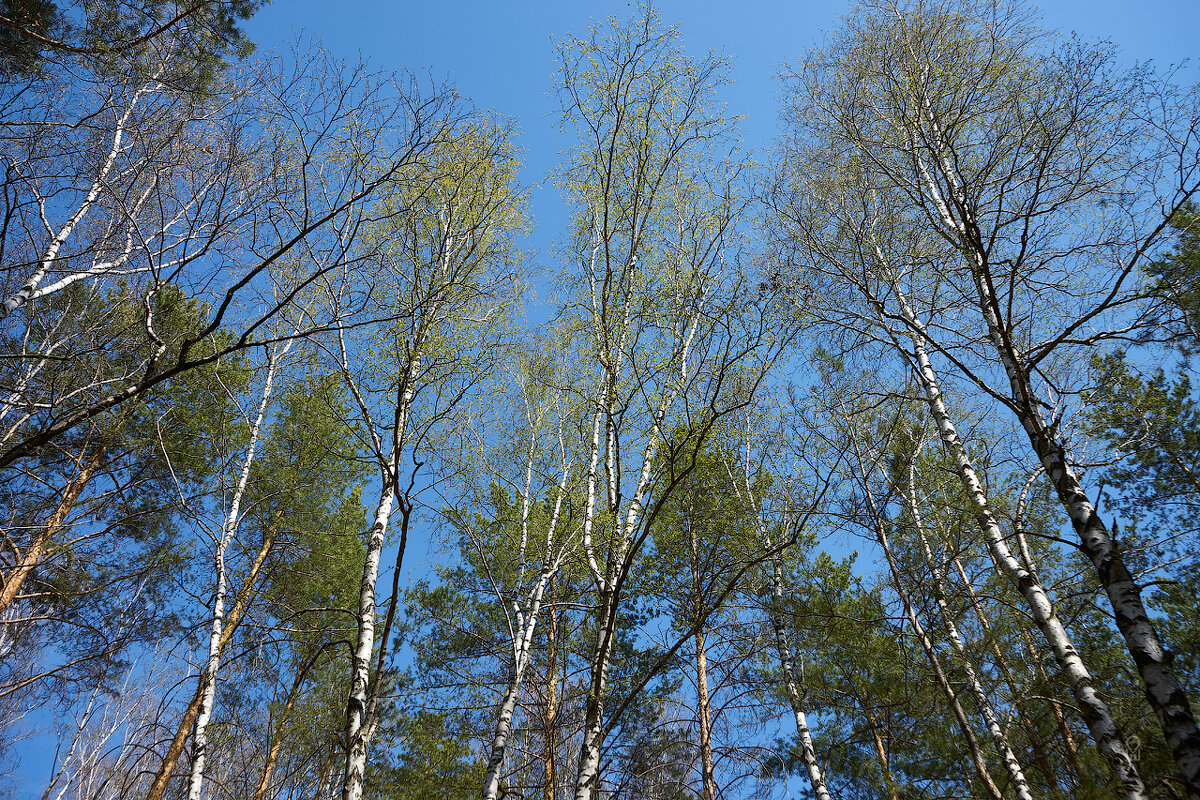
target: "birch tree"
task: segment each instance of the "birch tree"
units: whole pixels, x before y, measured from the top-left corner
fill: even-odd
[[[344,800],[361,798],[369,745],[378,722],[382,669],[386,663],[399,599],[396,584],[415,507],[417,473],[424,462],[435,456],[433,434],[493,365],[516,275],[510,238],[522,223],[519,194],[514,186],[515,156],[506,128],[480,116],[459,128],[426,165],[428,177],[408,192],[385,198],[374,234],[387,244],[358,277],[384,308],[387,321],[383,327],[340,329],[334,347],[366,438],[364,444],[378,470],[379,492],[368,537],[359,595],[358,627],[352,662],[345,730],[348,751],[342,793]],[[376,638],[376,583],[389,524],[396,505],[400,511],[398,555],[380,637]]]
[[[963,489],[971,499],[986,547],[1014,586],[1021,592],[1079,703],[1089,711],[1085,715],[1094,740],[1113,766],[1114,771],[1135,795],[1145,789],[1119,727],[1054,608],[1051,596],[1012,550],[994,512],[990,510],[988,496],[950,411],[941,379],[930,355],[930,327],[940,325],[947,293],[934,275],[922,268],[937,248],[920,232],[888,220],[889,209],[874,201],[869,176],[857,172],[852,165],[840,164],[840,177],[801,181],[788,190],[797,203],[785,212],[791,232],[819,271],[804,273],[809,280],[827,290],[835,302],[823,304],[819,313],[850,331],[850,336],[881,344],[902,358],[917,381],[938,429],[943,448],[954,461]],[[920,317],[913,306],[919,297],[923,308]],[[822,273],[831,277],[834,283],[825,283]]]
[[[218,700],[218,684],[225,680],[225,653],[247,642],[260,649],[270,640],[269,615],[259,606],[278,602],[280,583],[295,583],[294,596],[302,596],[311,564],[306,561],[306,550],[320,546],[322,537],[348,538],[341,508],[353,495],[346,485],[359,473],[350,462],[356,456],[346,443],[351,436],[343,421],[348,410],[334,380],[289,375],[288,344],[267,354],[258,394],[243,407],[244,418],[231,420],[233,456],[229,459],[230,475],[221,482],[211,507],[194,509],[196,529],[207,538],[212,567],[199,573],[213,580],[213,592],[202,623],[208,634],[193,692],[179,713],[167,747],[146,795],[151,798],[165,796],[178,764],[188,763],[187,792],[199,792],[211,747],[208,731]],[[299,660],[317,659],[324,649],[317,642],[314,653],[304,653]],[[243,680],[249,693],[250,677],[244,671],[229,680]],[[325,571],[334,576],[338,570],[329,562]],[[352,519],[357,503],[349,502],[349,513]],[[307,609],[289,609],[299,618]]]
[[[802,433],[809,421],[791,386],[786,403],[782,397],[763,398],[760,408],[747,409],[738,432],[738,457],[725,459],[725,470],[744,513],[754,520],[758,546],[766,555],[763,571],[768,571],[765,594],[756,605],[762,605],[779,666],[779,679],[795,723],[802,761],[813,793],[820,800],[831,800],[832,795],[825,770],[820,766],[807,715],[807,701],[802,666],[805,653],[796,653],[785,617],[786,598],[793,588],[786,579],[785,563],[798,561],[801,552],[812,545],[813,535],[804,529],[818,515],[835,477],[836,467],[827,464],[821,467],[823,453],[817,437]],[[813,498],[795,497],[797,483],[812,482]],[[782,472],[782,464],[789,464],[790,471],[811,470],[811,474],[773,477],[772,468]],[[775,420],[767,410],[773,406],[784,408],[783,420]],[[784,550],[777,547],[780,540],[789,546]],[[781,485],[771,486],[778,479]]]
[[[221,659],[222,641],[225,632],[228,585],[227,581],[226,554],[234,540],[240,523],[241,507],[254,461],[281,360],[285,358],[292,342],[288,342],[278,349],[266,354],[265,374],[257,409],[253,413],[253,421],[247,419],[249,439],[244,457],[218,534],[215,538],[214,559],[215,584],[212,597],[211,610],[212,618],[207,655],[201,675],[201,700],[196,716],[193,733],[193,746],[188,786],[188,800],[200,800],[208,747],[207,727],[212,714]],[[262,558],[255,558],[255,567],[261,567]]]
[[[897,212],[922,223],[944,243],[945,254],[936,264],[952,309],[937,331],[913,331],[929,337],[941,354],[1016,418],[1062,503],[1112,607],[1116,624],[1140,675],[1190,797],[1200,796],[1200,729],[1118,546],[1088,497],[1061,420],[1063,405],[1079,386],[1055,368],[1079,358],[1080,349],[1122,338],[1136,322],[1137,270],[1163,234],[1168,216],[1200,188],[1195,101],[1164,81],[1140,72],[1120,74],[1108,49],[1076,42],[1055,48],[1013,8],[999,4],[920,4],[871,6],[804,67],[798,77],[815,131],[869,166],[875,185]],[[1142,789],[1128,776],[1131,793]]]
[[[577,503],[580,483],[580,446],[566,353],[556,348],[553,330],[548,344],[535,343],[528,354],[515,354],[509,391],[499,396],[498,408],[465,433],[473,441],[470,451],[484,454],[473,479],[468,467],[461,470],[463,499],[474,500],[464,507],[450,506],[444,514],[461,539],[464,565],[472,565],[502,616],[504,678],[500,703],[496,710],[483,787],[484,800],[497,798],[526,673],[531,663],[537,628],[557,577],[578,547]],[[495,513],[485,516],[478,511],[485,492],[495,495],[498,490],[513,501],[496,504]],[[462,592],[472,582],[459,570],[445,582]],[[512,430],[512,441],[486,442],[497,428]]]
[[[691,468],[715,422],[748,402],[778,349],[768,330],[768,304],[748,295],[737,267],[734,233],[740,205],[733,175],[721,160],[733,129],[715,104],[714,92],[725,80],[725,63],[715,56],[693,59],[684,54],[676,32],[662,27],[653,12],[594,29],[586,39],[560,43],[563,124],[579,138],[561,174],[574,214],[569,270],[563,284],[577,297],[564,310],[578,326],[582,351],[595,366],[587,396],[590,412],[582,538],[584,557],[593,583],[596,621],[583,733],[575,786],[575,800],[589,800],[600,788],[601,747],[632,695],[613,711],[607,711],[608,673],[627,583],[661,508]]]
[[[75,428],[192,370],[253,346],[334,329],[336,320],[364,307],[365,297],[349,295],[326,307],[308,306],[301,331],[272,335],[270,327],[306,293],[365,257],[364,220],[380,194],[423,182],[421,159],[452,125],[458,114],[451,92],[372,74],[364,65],[346,65],[320,54],[305,58],[298,43],[291,67],[269,58],[239,72],[222,72],[208,92],[188,93],[155,76],[130,86],[108,71],[87,72],[84,80],[3,89],[30,101],[5,103],[7,172],[6,215],[12,223],[4,236],[5,367],[0,379],[1,467],[11,467]],[[138,319],[142,358],[114,373],[81,369],[69,383],[51,381],[46,370],[74,352],[90,352],[99,344],[63,327],[74,312],[107,302]],[[207,314],[173,346],[160,338],[155,298],[164,291],[192,292]],[[288,293],[271,296],[279,269],[295,271]],[[218,353],[204,347],[218,329],[237,328]],[[44,301],[74,287],[72,312]],[[177,64],[165,42],[153,52],[164,70]]]

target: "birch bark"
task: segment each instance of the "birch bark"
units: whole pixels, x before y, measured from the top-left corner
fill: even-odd
[[[1072,690],[1099,750],[1105,756],[1130,800],[1144,800],[1146,791],[1120,730],[1107,706],[1094,686],[1092,678],[1055,611],[1049,596],[1039,582],[1013,554],[989,506],[987,495],[946,408],[938,378],[927,352],[924,327],[896,285],[895,290],[904,320],[911,329],[916,366],[915,372],[923,390],[943,446],[955,465],[962,485],[974,509],[976,520],[993,558],[1010,581],[1024,597],[1036,623],[1051,647],[1061,672]]]
[[[356,640],[353,648],[344,733],[347,750],[341,789],[342,800],[362,799],[369,747],[380,720],[380,701],[386,680],[391,631],[400,601],[400,570],[410,523],[417,505],[419,471],[435,446],[430,438],[491,366],[505,331],[503,312],[513,298],[515,281],[512,235],[523,223],[519,194],[511,183],[518,167],[506,130],[478,117],[440,132],[436,147],[413,174],[420,177],[386,202],[404,208],[404,214],[384,214],[372,233],[384,244],[374,252],[375,263],[364,267],[363,292],[379,294],[379,303],[386,311],[386,325],[358,331],[358,351],[347,347],[346,327],[337,329],[340,366],[367,434],[380,477],[380,490],[367,540],[360,588]],[[394,509],[400,511],[400,538],[381,635],[376,637],[377,592],[380,560]],[[418,396],[433,396],[432,406],[418,405]],[[402,469],[403,459],[411,459],[411,472]]]
[[[237,532],[240,519],[241,506],[257,450],[258,440],[270,401],[278,363],[290,347],[290,343],[279,352],[270,351],[267,358],[266,373],[257,414],[251,426],[247,450],[214,553],[214,567],[216,582],[212,600],[212,618],[206,664],[200,679],[203,689],[193,731],[193,750],[187,792],[187,800],[200,800],[208,746],[207,728],[212,714],[222,650],[221,644],[224,631],[227,577],[225,555]]]
[[[859,457],[859,467],[874,534],[885,556],[894,588],[897,592],[911,627],[933,671],[935,680],[945,697],[962,735],[978,779],[992,800],[1004,800],[1003,796],[991,775],[975,734],[955,691],[944,671],[935,645],[920,621],[904,584],[886,533],[886,521],[882,511],[867,484],[869,477],[860,452]]]
[[[698,722],[700,738],[702,793],[703,800],[717,800],[718,793],[715,775],[712,735],[712,724],[708,680],[706,645],[703,627],[698,627],[694,636],[697,687],[698,713]]]
[[[368,536],[367,549],[360,587],[356,642],[352,655],[350,688],[346,715],[345,738],[348,743],[345,774],[342,790],[342,800],[361,800],[369,745],[370,720],[368,716],[370,669],[373,652],[376,608],[375,589],[386,531],[393,508],[396,486],[394,477],[390,475],[384,479],[374,514],[373,523]]]
[[[1023,768],[1010,744],[1008,735],[1001,725],[995,709],[985,688],[979,678],[945,599],[946,586],[942,570],[937,564],[925,532],[917,495],[914,459],[909,462],[909,482],[907,498],[915,530],[921,543],[921,548],[934,580],[935,598],[949,639],[966,675],[968,688],[973,696],[980,714],[1009,775],[1010,780],[1020,800],[1032,800],[1032,796]]]
[[[952,559],[970,602],[976,618],[985,634],[995,663],[1007,686],[1018,716],[1025,724],[1026,733],[1029,738],[1036,762],[1052,794],[1059,790],[1057,772],[1047,760],[1045,744],[1028,707],[1028,700],[1023,698],[1023,689],[1019,687],[1010,667],[1008,658],[1001,649],[994,630],[980,602],[979,598],[958,557]],[[1072,751],[1070,755],[1077,761],[1077,754]],[[1078,774],[1075,782],[1078,786]]]
[[[189,733],[192,729],[204,698],[205,682],[199,681],[192,698],[186,707],[168,749],[155,774],[147,794],[147,800],[162,800],[171,777],[185,749]],[[244,580],[233,606],[226,616],[217,650],[223,650],[236,630],[252,595],[253,588],[263,565],[274,544],[278,522],[276,518],[269,528]]]
[[[557,574],[566,553],[562,550],[555,551],[556,536],[564,499],[569,471],[564,470],[554,510],[548,528],[542,566],[524,609],[514,600],[514,615],[517,625],[512,641],[512,650],[509,666],[508,682],[494,728],[491,749],[484,779],[484,800],[495,800],[498,795],[501,770],[511,730],[511,724],[523,678],[530,661],[534,633],[546,591]],[[528,515],[528,503],[524,513]]]
[[[923,190],[931,201],[944,232],[957,243],[970,270],[976,303],[987,330],[988,339],[1007,377],[1012,408],[1071,521],[1084,552],[1091,561],[1113,609],[1115,620],[1145,687],[1145,695],[1157,717],[1190,798],[1200,800],[1200,733],[1187,696],[1172,668],[1173,655],[1162,642],[1145,609],[1139,586],[1135,583],[1108,528],[1098,516],[1070,462],[1058,427],[1047,424],[1032,383],[1032,365],[1015,341],[1011,327],[1004,325],[1004,305],[996,296],[988,248],[980,237],[980,224],[958,178],[958,174],[945,155],[943,130],[925,107],[922,115],[931,135],[914,131],[931,143],[933,164],[926,165],[918,149],[915,160],[924,181]],[[948,190],[934,178],[935,171]]]
[[[771,560],[772,569],[771,590],[772,601],[769,615],[789,703],[792,709],[801,745],[801,759],[805,766],[814,795],[820,800],[833,800],[816,756],[804,708],[804,698],[795,675],[794,662],[780,613],[783,595],[782,567],[777,556]],[[880,755],[884,760],[883,767],[887,768],[885,755],[881,750]]]

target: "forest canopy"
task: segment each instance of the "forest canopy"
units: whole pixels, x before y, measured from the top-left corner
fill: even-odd
[[[1127,63],[1112,43],[1061,35],[1024,4],[1005,0],[863,0],[778,69],[778,136],[752,154],[729,90],[737,74],[729,54],[688,49],[684,29],[647,4],[556,37],[550,83],[562,149],[550,180],[561,225],[538,234],[522,134],[505,109],[481,110],[448,82],[337,57],[306,33],[277,53],[250,41],[257,0],[2,0],[0,10],[0,773],[0,796],[88,800],[434,800],[736,800],[765,797],[1023,800],[1200,800],[1200,400],[1193,387],[1200,336],[1200,92],[1187,69]]]

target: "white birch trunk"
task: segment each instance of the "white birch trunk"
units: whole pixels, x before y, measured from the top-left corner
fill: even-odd
[[[511,730],[511,724],[524,674],[529,663],[533,639],[545,592],[561,566],[562,553],[553,552],[569,471],[564,469],[554,510],[548,526],[543,567],[530,596],[526,614],[515,608],[519,625],[513,638],[513,652],[509,667],[509,680],[497,718],[484,783],[483,800],[497,800],[501,771]],[[523,505],[523,537],[527,535],[527,521],[530,479],[526,480],[526,501]]]
[[[123,142],[128,125],[136,106],[144,95],[161,87],[154,81],[142,86],[134,93],[125,110],[115,125],[109,150],[99,168],[97,175],[80,205],[68,220],[54,234],[33,272],[17,292],[0,303],[0,320],[23,306],[34,296],[49,270],[53,267],[62,247],[99,198],[117,159],[126,147]],[[44,202],[42,212],[45,221]]]
[[[194,726],[193,739],[193,752],[188,785],[187,800],[200,800],[207,755],[207,729],[212,713],[221,655],[221,640],[224,629],[227,586],[225,554],[237,531],[240,515],[240,508],[256,453],[257,444],[272,391],[277,363],[277,354],[269,353],[266,376],[257,415],[251,427],[247,451],[217,546],[215,556],[216,585],[213,596],[211,624],[207,663],[201,678],[204,687],[200,706]]]
[[[933,670],[935,679],[945,696],[962,734],[977,776],[992,800],[1004,800],[989,771],[977,739],[959,699],[943,669],[935,645],[920,621],[907,591],[904,587],[899,568],[891,549],[884,526],[884,518],[870,490],[866,489],[866,496],[871,512],[875,535],[884,553],[892,578],[893,585],[902,603],[906,617]],[[867,476],[864,471],[864,488]]]
[[[357,639],[352,658],[351,686],[348,700],[345,735],[348,746],[345,777],[342,792],[342,800],[361,800],[369,742],[367,734],[371,727],[368,717],[368,690],[371,660],[374,648],[375,608],[375,587],[385,535],[395,499],[395,477],[389,475],[382,485],[369,537],[360,589],[359,617]]]
[[[592,800],[599,787],[600,750],[603,743],[603,696],[607,686],[607,674],[612,637],[615,629],[615,609],[612,596],[602,591],[597,645],[593,654],[583,734],[580,750],[574,799],[579,800]]]
[[[820,800],[832,800],[823,774],[816,756],[804,709],[803,697],[795,676],[793,656],[787,641],[783,623],[779,616],[783,593],[781,567],[777,557],[772,559],[772,606],[770,610],[770,618],[790,706],[793,712],[801,745],[801,759],[805,766],[814,795]]]
[[[357,639],[352,657],[350,689],[347,705],[345,732],[347,747],[346,765],[342,788],[342,800],[362,800],[369,743],[375,728],[374,712],[376,699],[371,691],[371,663],[375,640],[376,586],[387,529],[399,486],[397,463],[408,434],[408,424],[421,367],[420,351],[424,343],[424,331],[418,330],[409,363],[398,391],[397,406],[392,431],[392,446],[386,458],[382,454],[381,441],[372,424],[372,436],[381,461],[381,480],[380,494],[368,540],[360,588]],[[351,381],[350,387],[361,407],[365,421],[371,426],[370,416],[356,385]],[[343,364],[347,358],[343,348]]]
[[[602,734],[603,698],[606,682],[607,661],[605,635],[610,607],[608,596],[610,582],[607,568],[602,572],[596,555],[593,538],[599,490],[599,466],[601,451],[600,435],[606,414],[604,405],[598,402],[592,425],[590,461],[587,482],[587,495],[583,523],[583,545],[587,564],[597,587],[600,601],[600,617],[597,634],[597,643],[592,655],[590,684],[586,704],[584,728],[580,747],[575,790],[575,800],[591,800],[593,789],[598,780],[599,756],[599,745]]]
[[[483,800],[497,800],[501,770],[511,729],[511,724],[524,674],[529,662],[533,637],[545,590],[557,570],[556,564],[553,570],[543,571],[534,592],[527,616],[514,644],[514,651],[509,670],[509,680],[494,729],[490,755],[485,775]]]
[[[1021,420],[1081,540],[1083,551],[1093,563],[1114,612],[1115,620],[1144,684],[1146,697],[1157,716],[1190,798],[1200,800],[1200,734],[1188,699],[1173,670],[1173,654],[1163,645],[1144,607],[1140,589],[1129,572],[1106,525],[1100,518],[1067,460],[1062,445],[1048,429],[1035,406],[1026,408]]]
[[[964,643],[945,600],[946,585],[942,571],[937,565],[924,530],[916,493],[916,479],[914,467],[910,462],[909,469],[910,480],[908,498],[915,528],[921,542],[923,552],[934,579],[936,591],[935,597],[947,634],[965,672],[968,685],[991,738],[1020,800],[1033,800],[1023,768],[1011,747],[1008,735],[1001,725],[993,705],[975,670]]]

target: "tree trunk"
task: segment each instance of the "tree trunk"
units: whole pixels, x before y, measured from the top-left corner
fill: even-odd
[[[346,768],[342,792],[342,800],[361,800],[362,796],[371,727],[368,717],[368,685],[370,681],[371,659],[374,648],[374,634],[376,607],[375,588],[386,531],[395,498],[395,477],[390,475],[382,486],[369,538],[360,587],[357,640],[352,658],[350,691],[347,703],[345,738],[347,746]]]
[[[994,291],[987,251],[973,231],[978,229],[954,177],[957,173],[942,162],[938,167],[950,180],[951,199],[964,216],[960,219],[951,213],[935,183],[927,181],[943,225],[959,242],[970,268],[980,312],[987,326],[989,338],[1008,379],[1012,406],[1076,531],[1084,553],[1091,560],[1112,607],[1115,620],[1144,685],[1146,698],[1157,716],[1190,800],[1200,800],[1200,733],[1188,699],[1172,668],[1173,655],[1163,644],[1145,611],[1140,588],[1135,584],[1110,533],[1096,513],[1069,461],[1057,430],[1046,424],[1032,382],[1029,365],[1004,322],[1004,310]],[[1117,774],[1133,796],[1143,797],[1146,792],[1131,763]],[[1118,755],[1105,752],[1116,770]],[[931,121],[938,141],[943,136],[935,121]]]
[[[803,697],[794,673],[794,661],[786,637],[783,622],[779,615],[783,592],[781,567],[777,556],[772,561],[772,599],[769,614],[789,702],[793,712],[801,745],[801,759],[805,766],[814,795],[820,800],[832,800],[818,762],[803,706]],[[882,741],[876,741],[884,768],[887,772],[886,753],[882,750]]]
[[[217,542],[214,563],[216,582],[212,604],[212,616],[207,663],[201,678],[203,689],[200,707],[196,716],[193,738],[193,754],[189,778],[187,800],[200,800],[207,753],[207,728],[213,708],[222,647],[221,643],[224,626],[227,578],[225,559],[226,550],[235,537],[240,519],[240,509],[257,449],[257,444],[270,400],[277,362],[273,352],[268,357],[267,369],[259,409],[252,425],[246,454],[238,480],[222,529],[221,537]]]
[[[712,740],[712,727],[707,672],[706,646],[702,626],[697,628],[694,638],[697,674],[697,688],[702,780],[702,800],[717,800]]]
[[[201,677],[193,696],[186,709],[166,754],[155,776],[147,795],[147,800],[162,800],[167,786],[185,746],[188,734],[192,728],[202,704],[206,684]],[[241,590],[226,620],[218,645],[218,651],[223,650],[239,625],[258,575],[274,543],[275,531],[273,525],[268,531],[245,579]]]
[[[517,638],[513,643],[513,652],[509,667],[509,681],[494,728],[492,745],[484,781],[483,800],[497,800],[501,770],[511,729],[511,724],[524,674],[529,662],[532,643],[545,589],[554,574],[548,565],[539,578],[527,613],[524,618],[524,624],[517,632]]]
[[[963,736],[977,776],[993,800],[1004,800],[988,770],[976,737],[959,700],[943,669],[935,646],[922,625],[903,583],[900,571],[891,550],[886,531],[887,521],[870,488],[867,467],[861,452],[858,452],[858,467],[873,531],[888,564],[892,582],[916,637],[933,671],[935,680],[944,695]],[[858,450],[857,434],[852,431],[852,445]]]
[[[1088,772],[1080,757],[1078,747],[1070,725],[1063,710],[1063,704],[1051,696],[1047,700],[1063,743],[1064,750],[1074,771],[1077,785],[1081,787],[1088,781]],[[1049,677],[1043,665],[1041,655],[1030,638],[1022,631],[1026,649],[1040,677],[1049,684]]]
[[[1021,421],[1080,539],[1083,552],[1091,561],[1113,609],[1115,620],[1144,684],[1146,698],[1157,716],[1190,800],[1200,800],[1200,733],[1187,696],[1175,675],[1172,663],[1174,656],[1162,643],[1144,607],[1140,587],[1135,583],[1109,530],[1096,513],[1077,476],[1068,463],[1063,446],[1045,424],[1040,411],[1033,405],[1022,407]]]
[[[879,730],[879,725],[875,716],[868,707],[866,702],[857,689],[852,687],[852,693],[862,709],[875,746],[877,757],[884,774],[884,778],[891,800],[900,800],[901,794],[894,774],[890,768],[890,760],[883,736]]]
[[[986,635],[997,666],[1008,687],[1019,717],[1024,721],[1026,732],[1029,737],[1036,763],[1052,792],[1056,795],[1060,793],[1060,787],[1056,772],[1047,758],[1045,744],[1036,725],[1036,721],[1028,710],[1028,704],[1023,701],[1023,690],[1019,688],[988,619],[961,563],[956,556],[953,561],[972,605],[975,615]],[[1077,754],[1072,750],[1071,755],[1073,765],[1077,760]]]
[[[290,727],[288,723],[287,717],[299,696],[299,691],[308,670],[315,664],[320,652],[319,650],[299,668],[287,695],[285,704],[281,715],[282,719],[279,732],[271,737],[269,748],[264,761],[264,765],[253,796],[253,800],[265,800],[274,768]]]
[[[66,519],[75,506],[82,492],[89,482],[102,461],[108,447],[106,443],[98,447],[86,458],[75,475],[63,490],[60,500],[47,522],[30,545],[18,558],[16,566],[4,577],[0,593],[0,614],[1,616],[18,595],[25,581],[41,562],[49,545],[65,525]]]
[[[600,755],[604,734],[604,696],[607,686],[607,673],[615,629],[618,593],[606,586],[600,593],[600,604],[596,643],[592,657],[590,682],[587,697],[582,741],[580,751],[575,790],[575,800],[591,800],[598,793]]]
[[[911,627],[931,666],[935,680],[944,695],[962,734],[970,755],[976,774],[992,800],[1004,800],[988,769],[976,736],[955,691],[943,669],[934,644],[920,622],[908,594],[903,585],[898,566],[892,553],[883,527],[881,518],[877,516],[875,521],[877,538],[884,552],[893,580],[893,584],[900,598]]]
[[[937,565],[924,530],[916,494],[916,479],[914,467],[911,461],[909,467],[910,484],[907,498],[925,559],[934,579],[935,597],[947,634],[965,672],[968,686],[976,702],[977,707],[1020,800],[1034,800],[1022,767],[1010,744],[1008,734],[1001,726],[994,707],[975,669],[945,600],[946,586],[941,569]]]
[[[543,755],[545,789],[543,795],[543,800],[557,800],[558,761],[557,756],[557,664],[558,626],[557,615],[553,609],[554,597],[551,585],[551,607],[546,626],[547,648],[546,689],[545,710],[543,724],[545,743],[545,751]]]

